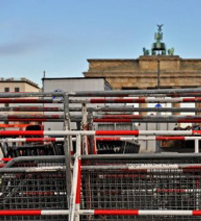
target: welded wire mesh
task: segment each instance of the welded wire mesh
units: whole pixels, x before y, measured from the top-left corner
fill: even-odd
[[[108,156],[105,158],[99,159],[101,158],[95,159],[94,158],[88,159],[83,159],[82,162],[83,165],[115,165],[122,164],[120,165],[131,164],[137,164],[135,163],[144,164],[175,164],[187,164],[185,163],[192,164],[201,164],[201,157],[196,157],[191,156],[179,157],[173,157],[175,158],[168,157],[168,153],[164,158],[164,154],[159,158],[160,157],[155,157],[153,153],[150,157],[142,158],[144,157],[138,157],[138,155],[137,155],[131,159],[123,156],[122,158],[112,158],[109,156]]]
[[[98,215],[94,216],[81,216],[81,220],[84,221],[115,221],[117,220],[122,221],[126,220],[127,221],[163,221],[196,221],[200,220],[200,217],[180,216],[110,216],[102,215],[104,216]]]
[[[95,169],[95,166],[108,165],[115,167],[116,165],[137,164],[158,164],[162,163],[168,165],[183,163],[200,163],[200,158],[181,158],[176,158],[142,159],[102,160],[83,160],[82,165],[94,165],[94,169],[82,169],[81,206],[82,209],[113,210],[132,210],[136,209],[143,210],[201,210],[201,170],[197,169],[183,170],[159,170],[155,173],[153,169],[149,174],[147,171],[141,171],[114,169],[101,170]],[[142,221],[146,220],[163,221],[170,220],[174,221],[191,220],[200,220],[200,217],[182,216],[112,216],[102,216],[83,216],[81,220],[137,220]]]
[[[93,209],[128,209],[161,210],[188,210],[201,209],[201,184],[199,172],[185,173],[179,173],[176,171],[170,170],[165,172],[153,173],[148,174],[129,171],[120,171],[114,170],[108,171],[97,171],[83,172],[82,199],[82,208],[86,208],[90,207]],[[87,185],[91,187],[87,189]]]
[[[4,157],[10,157],[29,156],[37,156],[56,155],[64,155],[63,144],[62,142],[55,142],[57,143],[52,143],[46,144],[44,145],[35,143],[33,144],[27,144],[19,146],[13,145],[4,145]]]
[[[0,173],[0,210],[55,210],[68,209],[67,199],[66,192],[66,171],[56,171],[46,172],[42,171],[40,172],[12,172]],[[67,220],[67,216],[1,216],[0,220]],[[16,163],[17,167],[26,166],[36,167],[47,166],[61,165],[65,164],[61,161],[40,160],[36,161],[29,161],[31,162],[24,161]]]
[[[19,161],[9,162],[10,166],[8,167],[16,168],[16,167],[20,168],[27,167],[33,167],[37,168],[44,167],[54,167],[59,166],[64,167],[65,165],[65,161],[64,157],[52,157],[52,159],[48,158],[38,158],[36,157],[32,160],[30,157],[29,160],[27,160],[24,158],[20,158],[20,160]]]
[[[67,216],[59,215],[51,216],[47,215],[49,216],[4,216],[0,217],[0,220],[3,221],[20,221],[24,220],[27,221],[44,221],[48,220],[53,221],[64,221],[68,220],[68,217]]]

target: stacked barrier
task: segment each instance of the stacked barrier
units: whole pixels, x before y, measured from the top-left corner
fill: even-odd
[[[146,220],[161,221],[170,220],[174,221],[191,220],[201,220],[201,155],[199,151],[199,143],[201,130],[178,130],[162,131],[131,130],[101,131],[93,130],[93,124],[99,120],[103,122],[130,122],[130,120],[137,122],[181,122],[200,122],[200,116],[193,117],[185,116],[174,116],[169,117],[157,116],[152,117],[148,116],[119,114],[119,112],[133,111],[149,111],[149,109],[126,107],[98,107],[88,108],[86,103],[114,103],[171,102],[200,102],[201,89],[187,89],[183,90],[161,90],[94,92],[57,93],[22,93],[18,94],[0,93],[0,103],[56,103],[63,104],[63,108],[48,107],[19,107],[1,108],[0,111],[10,110],[15,111],[51,111],[64,112],[58,115],[38,114],[5,115],[0,117],[1,120],[11,121],[64,122],[64,130],[16,131],[10,131],[4,130],[0,131],[0,144],[16,142],[31,143],[41,142],[46,143],[52,143],[61,142],[62,153],[49,156],[39,151],[38,155],[11,157],[6,156],[1,159],[0,178],[0,199],[1,203],[0,214],[0,220],[67,220],[71,221],[88,220],[133,220],[142,221]],[[152,154],[98,154],[96,142],[123,141],[135,141],[138,140],[195,140],[195,153],[181,154],[177,153],[173,154],[158,153]],[[70,123],[75,121],[82,123],[82,130],[71,131]],[[201,111],[196,108],[185,109],[171,108],[166,111]],[[148,97],[132,99],[128,96],[143,96]],[[53,100],[53,96],[63,97],[63,99]],[[83,114],[81,115],[73,115],[74,110]],[[75,103],[79,103],[80,107],[70,107]],[[83,100],[78,99],[85,96],[92,98]],[[155,112],[164,112],[159,107]],[[160,98],[166,96],[173,97],[168,99]],[[95,112],[107,112],[107,115]],[[40,97],[26,99],[23,97]],[[115,97],[111,98],[96,98],[98,97]],[[114,115],[108,112],[118,112]],[[156,96],[156,99],[147,96]],[[125,96],[129,98],[116,98]]]

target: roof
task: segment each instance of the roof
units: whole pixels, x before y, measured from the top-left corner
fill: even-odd
[[[112,87],[109,82],[104,78],[106,77],[85,77],[87,78],[83,77],[63,77],[59,78],[42,78],[42,81],[47,80],[91,80],[89,79],[95,80],[99,79],[102,80],[100,79],[104,80],[105,84],[106,85],[110,88],[112,89]]]
[[[12,78],[0,78],[0,83],[26,83],[36,88],[40,89],[40,88],[38,84],[26,78],[18,78],[20,79]]]

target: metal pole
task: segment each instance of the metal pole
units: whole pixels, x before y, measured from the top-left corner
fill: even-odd
[[[81,181],[82,183],[81,178],[81,147],[82,149],[81,144],[82,146],[81,139],[81,135],[78,135],[76,138],[76,153],[75,160],[77,161],[78,165],[77,177],[76,184],[76,194],[74,204],[75,202],[75,221],[79,221],[80,219],[80,214],[79,214],[81,199]],[[73,221],[73,219],[71,220]]]
[[[70,99],[69,103],[84,103],[82,102],[89,103],[94,103],[92,104],[98,103],[96,104],[109,103],[115,104],[120,103],[160,103],[190,103],[194,102],[196,103],[201,102],[201,97],[196,97],[192,96],[188,98],[188,97],[185,96],[181,97],[177,96],[175,99],[175,97],[169,98],[165,98],[166,95],[160,95],[158,98],[156,95],[152,95],[155,97],[150,97],[132,98],[99,98],[101,99],[95,98],[86,99],[83,101],[84,100],[74,99]]]
[[[158,154],[152,153],[148,153],[150,154],[106,154],[88,155],[83,155],[82,158],[84,160],[95,160],[93,161],[99,160],[103,160],[110,159],[108,160],[115,159],[113,160],[126,159],[130,160],[133,159],[178,159],[176,158],[183,159],[188,159],[192,160],[193,159],[197,159],[201,158],[201,154],[200,153],[194,154],[196,153],[162,153]]]
[[[87,113],[86,104],[84,103],[82,103],[82,122],[81,127],[83,128],[80,128],[84,131],[87,131],[88,130],[87,119]],[[82,154],[87,154],[85,155],[89,154],[88,145],[88,138],[85,134],[83,137],[82,135]]]
[[[160,89],[160,61],[158,57],[157,64],[157,88]]]
[[[195,153],[199,153],[199,139],[195,139]]]
[[[76,150],[74,166],[73,171],[72,185],[70,197],[70,205],[69,221],[74,221],[75,215],[75,210],[77,215],[76,217],[76,221],[79,221],[79,217],[78,213],[79,209],[79,205],[76,205],[76,199],[78,192],[77,190],[78,186],[78,179],[80,179],[79,174],[79,170],[80,162],[79,164],[80,158],[81,140],[81,138],[79,134],[76,138]]]
[[[69,135],[68,137],[66,133],[66,136],[64,136],[64,151],[65,155],[66,171],[66,180],[67,196],[67,200],[69,207],[70,205],[70,196],[72,184],[71,164],[71,151],[69,143]],[[64,95],[64,127],[64,131],[68,132],[69,130],[69,126],[68,122],[69,118],[69,99],[67,95]]]

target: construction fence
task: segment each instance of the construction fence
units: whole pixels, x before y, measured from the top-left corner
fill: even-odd
[[[118,123],[123,125],[136,122],[157,123],[169,122],[182,123],[194,123],[200,124],[200,115],[186,116],[170,115],[166,116],[157,114],[153,116],[137,114],[133,112],[149,112],[151,108],[138,108],[129,106],[95,107],[86,108],[88,103],[145,103],[150,102],[154,103],[161,102],[201,102],[201,89],[180,89],[174,90],[115,91],[103,92],[45,93],[0,93],[0,103],[59,104],[64,107],[25,106],[15,107],[1,107],[0,111],[19,112],[19,114],[3,114],[0,118],[3,126],[0,132],[0,140],[2,156],[0,166],[0,220],[67,220],[71,221],[88,220],[143,220],[164,221],[201,220],[201,155],[199,151],[199,143],[201,131],[198,126],[187,130],[140,130],[135,126],[126,130],[118,125],[118,130],[96,130],[96,123],[107,123],[109,128],[111,124]],[[139,140],[145,141],[150,140],[160,141],[164,140],[179,141],[193,141],[192,153],[176,153],[157,152],[140,154],[136,151],[139,147]],[[42,122],[63,122],[63,130],[43,130]],[[21,128],[16,131],[16,125],[29,124],[33,121],[35,126],[40,125],[39,130],[25,130]],[[196,108],[167,108],[167,111],[173,112],[187,111],[199,113],[201,109]],[[71,129],[71,122],[75,122],[79,125],[76,131]],[[157,107],[154,112],[166,112]],[[79,104],[81,107],[70,107],[74,103]],[[46,112],[57,112],[60,114],[46,114]],[[11,125],[15,126],[15,130],[10,130]],[[38,110],[39,114],[29,114]],[[57,95],[59,99],[53,99]],[[20,112],[29,112],[24,114]]]

